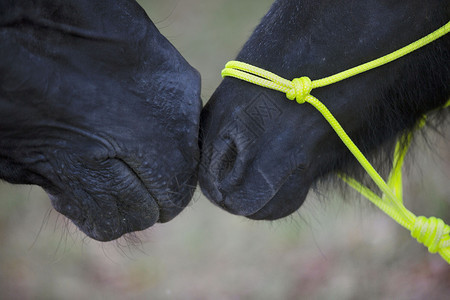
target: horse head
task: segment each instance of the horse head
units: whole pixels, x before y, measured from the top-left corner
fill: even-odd
[[[110,2],[86,0],[80,1],[45,0],[25,1],[1,1],[0,9],[0,178],[13,183],[41,185],[47,192],[55,209],[69,218],[83,231],[92,238],[103,241],[115,239],[126,233],[145,229],[157,222],[167,222],[179,213],[190,201],[197,182],[198,148],[198,121],[201,108],[199,74],[159,32],[136,1],[122,0]]]
[[[227,211],[254,219],[277,219],[291,214],[301,206],[311,186],[317,181],[337,172],[357,175],[362,173],[356,165],[356,161],[323,117],[314,107],[286,100],[286,95],[228,77],[219,86],[203,110],[201,117],[201,137],[202,157],[199,176],[200,186],[207,197]],[[284,78],[291,79],[305,76],[315,79],[326,77],[388,54],[424,36],[449,21],[450,7],[447,1],[438,0],[425,2],[414,0],[400,2],[388,0],[376,1],[285,1],[277,0],[272,6],[238,55],[237,60],[268,70]],[[450,37],[446,36],[429,45],[389,64],[343,81],[310,92],[327,106],[365,155],[374,156],[381,148],[388,149],[401,134],[413,128],[426,112],[442,106],[450,97]]]

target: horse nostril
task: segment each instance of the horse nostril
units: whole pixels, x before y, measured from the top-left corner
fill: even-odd
[[[207,134],[203,130],[202,139],[202,158],[199,173],[199,182],[203,192],[211,201],[219,205],[224,205],[221,202],[225,201],[229,196],[241,188],[244,183],[246,171],[251,163],[251,158],[254,153],[249,151],[256,139],[256,134],[249,130],[247,125],[239,118],[237,118],[222,127],[218,133],[213,135],[211,131]],[[209,140],[204,138],[209,136]]]

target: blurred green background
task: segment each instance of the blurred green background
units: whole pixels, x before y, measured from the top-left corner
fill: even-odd
[[[177,218],[166,224],[159,224],[138,235],[142,241],[130,246],[123,240],[104,244],[89,240],[68,221],[52,210],[49,199],[39,187],[21,186],[0,183],[0,299],[298,299],[443,299],[450,294],[450,269],[439,256],[429,254],[410,237],[408,233],[368,204],[366,200],[340,199],[334,191],[323,191],[320,201],[312,192],[298,214],[277,222],[258,222],[231,215],[215,207],[197,191],[191,204]],[[228,60],[233,59],[260,19],[270,6],[271,0],[148,0],[140,3],[161,31],[202,75],[202,96],[205,103],[220,81],[220,71]],[[405,183],[407,206],[414,211],[426,215],[436,215],[450,223],[450,131],[447,125],[443,135],[428,135],[433,151],[421,141],[409,159],[410,165]]]

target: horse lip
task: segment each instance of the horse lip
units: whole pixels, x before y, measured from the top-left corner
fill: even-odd
[[[158,198],[153,194],[151,190],[147,185],[142,177],[138,171],[134,169],[131,165],[124,160],[119,158],[114,158],[116,159],[120,162],[124,164],[128,169],[130,173],[131,174],[137,179],[146,190],[147,192],[150,196],[156,203],[159,209],[158,212],[158,219],[157,219],[159,222],[160,213],[161,215],[160,208],[161,206],[159,200],[158,202]]]

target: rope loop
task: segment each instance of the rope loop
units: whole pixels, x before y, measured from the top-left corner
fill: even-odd
[[[448,234],[448,226],[441,219],[433,217],[427,218],[423,216],[417,217],[411,230],[411,236],[417,239],[418,242],[421,243],[427,247],[430,253],[435,253],[440,250],[441,242],[446,234]]]
[[[310,93],[312,89],[312,82],[309,77],[303,76],[305,77],[296,78],[292,80],[292,87],[286,94],[286,95],[289,100],[293,100],[296,99],[296,100],[299,104],[303,104],[304,103],[306,98]]]

